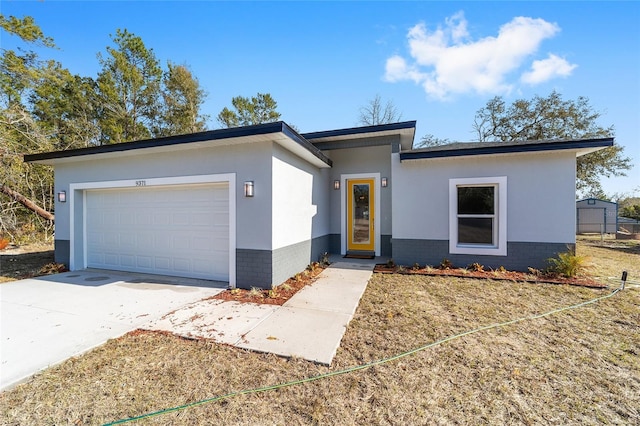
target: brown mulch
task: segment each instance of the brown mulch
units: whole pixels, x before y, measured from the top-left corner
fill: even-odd
[[[328,265],[325,265],[315,262],[303,271],[290,278],[285,282],[271,289],[265,289],[255,288],[248,290],[239,288],[226,290],[208,299],[217,299],[227,301],[234,301],[246,303],[251,303],[275,305],[282,305],[304,287],[315,282],[318,276]]]
[[[419,268],[415,267],[409,268],[401,266],[390,266],[386,264],[377,264],[374,269],[374,273],[381,273],[385,274],[394,273],[399,274],[454,277],[465,278],[500,280],[516,282],[562,284],[586,287],[591,288],[606,288],[608,284],[600,282],[589,276],[566,277],[556,274],[550,274],[539,271],[535,271],[531,273],[505,270],[472,270],[452,267],[446,268]]]

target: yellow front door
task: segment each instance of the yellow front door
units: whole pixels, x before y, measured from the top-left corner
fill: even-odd
[[[375,243],[374,238],[375,234],[374,229],[374,212],[375,182],[373,178],[367,178],[363,179],[347,179],[347,251],[374,251]]]

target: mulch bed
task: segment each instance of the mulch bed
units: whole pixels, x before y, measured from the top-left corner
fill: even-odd
[[[472,270],[452,267],[448,268],[420,268],[414,267],[410,268],[397,265],[391,266],[384,264],[377,264],[374,269],[374,273],[380,273],[387,274],[391,273],[413,275],[438,276],[481,279],[502,280],[516,282],[539,283],[562,284],[594,288],[606,288],[608,284],[599,282],[593,278],[585,276],[575,277],[565,277],[554,274],[547,274],[540,272],[536,274],[504,270]]]
[[[478,271],[452,267],[448,268],[409,268],[401,266],[389,266],[385,264],[377,264],[374,269],[374,273],[437,276],[481,279],[502,280],[516,282],[562,284],[594,288],[606,288],[607,284],[599,282],[592,278],[583,276],[570,278],[554,275],[540,273],[536,275],[522,272],[503,270]],[[226,290],[208,299],[272,305],[282,305],[304,287],[315,282],[318,276],[328,265],[322,265],[315,262],[304,271],[289,279],[284,283],[272,289],[266,289],[254,288],[250,290],[237,288]]]
[[[303,272],[297,274],[286,281],[272,289],[265,289],[255,288],[248,290],[239,288],[226,290],[208,299],[217,299],[227,301],[232,301],[274,305],[282,305],[301,289],[315,282],[319,274],[328,266],[315,262],[307,267]]]

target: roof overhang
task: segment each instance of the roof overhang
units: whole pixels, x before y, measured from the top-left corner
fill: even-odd
[[[271,142],[276,143],[303,159],[320,168],[330,168],[333,162],[327,157],[323,153],[284,122],[276,122],[251,126],[224,129],[152,139],[62,151],[25,155],[23,161],[39,164],[53,165],[72,162],[101,159],[107,159],[146,153],[177,152],[182,150],[260,142]]]
[[[351,147],[348,142],[368,139],[382,141],[387,137],[389,141],[399,141],[402,150],[410,150],[415,136],[416,121],[405,121],[405,122],[341,129],[308,133],[301,134],[304,138],[311,142],[317,147],[321,149],[337,149],[342,142],[345,148]]]
[[[601,138],[597,139],[560,140],[540,141],[525,141],[503,142],[477,143],[456,143],[429,148],[400,152],[400,161],[427,159],[471,156],[486,155],[497,155],[561,151],[573,151],[577,157],[584,155],[613,146],[614,142],[614,138]]]

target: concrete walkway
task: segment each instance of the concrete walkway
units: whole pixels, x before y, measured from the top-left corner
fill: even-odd
[[[196,302],[144,325],[142,329],[168,331],[188,338],[204,338],[246,349],[292,357],[297,357],[327,365],[331,364],[341,340],[371,277],[374,264],[373,260],[340,259],[320,274],[316,282],[298,292],[282,306],[263,305],[215,300],[208,300]]]
[[[349,322],[353,316],[373,270],[374,261],[336,258],[331,266],[323,271],[315,283],[302,289],[282,306],[261,305],[208,299],[226,289],[226,283],[99,270],[84,270],[0,284],[0,390],[7,390],[42,370],[78,355],[137,328],[167,331],[190,338],[205,338],[251,350],[301,358],[329,365],[334,357]]]

